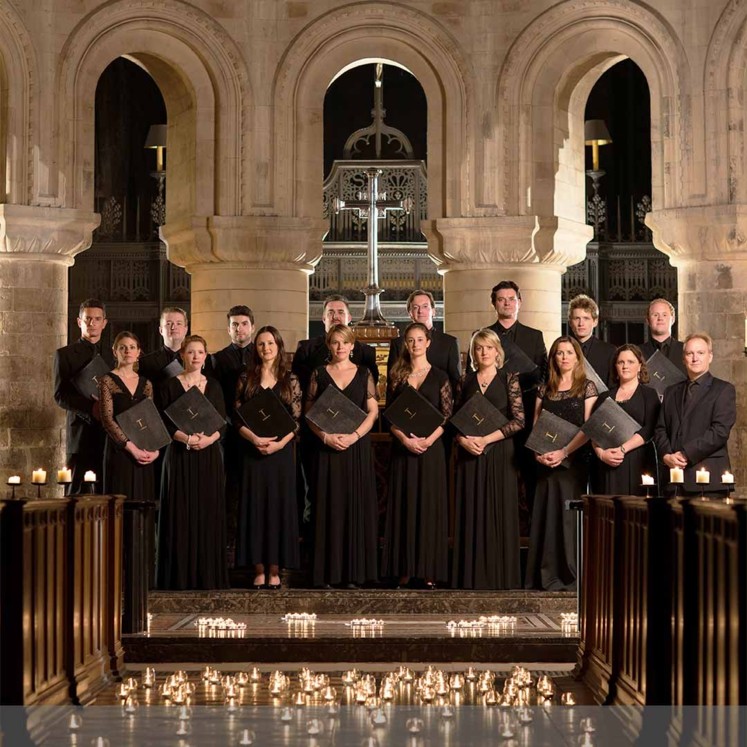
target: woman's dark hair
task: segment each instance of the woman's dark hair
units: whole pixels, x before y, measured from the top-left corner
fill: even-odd
[[[256,342],[262,334],[271,334],[277,346],[277,356],[273,365],[273,372],[280,386],[280,397],[287,404],[291,403],[292,396],[288,365],[286,361],[284,342],[278,330],[274,326],[267,325],[260,328],[255,335],[251,361],[247,364],[246,371],[245,384],[240,394],[242,400],[247,400],[256,394],[261,386],[262,364],[262,359],[259,354]]]
[[[611,376],[614,383],[619,384],[619,376],[616,368],[619,355],[624,352],[631,352],[637,360],[641,366],[639,374],[639,381],[643,384],[648,384],[650,380],[649,371],[648,373],[647,365],[642,352],[639,347],[633,344],[625,344],[617,348],[613,361]]]
[[[551,395],[557,394],[561,378],[561,373],[557,366],[555,358],[559,345],[566,342],[572,346],[577,357],[577,362],[573,371],[573,377],[571,389],[569,391],[570,395],[576,397],[583,396],[585,390],[586,378],[584,363],[584,356],[581,348],[578,342],[573,337],[567,336],[561,336],[554,341],[549,352],[548,357],[549,364],[548,373],[547,393]]]
[[[405,382],[412,372],[412,362],[410,353],[405,342],[407,336],[409,332],[415,329],[422,330],[428,340],[431,340],[432,335],[430,331],[423,323],[415,322],[410,324],[406,327],[402,336],[403,343],[397,360],[392,367],[389,376],[389,385],[393,389]]]

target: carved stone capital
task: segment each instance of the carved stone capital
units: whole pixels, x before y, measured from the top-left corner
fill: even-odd
[[[653,242],[656,248],[669,256],[672,265],[679,266],[688,262],[723,260],[730,261],[747,259],[747,204],[722,204],[716,205],[670,209],[650,212],[646,215],[645,224],[651,229]]]
[[[191,220],[177,223],[171,222],[162,226],[160,232],[162,240],[166,243],[170,261],[191,271],[189,267],[214,263],[236,263],[246,267],[260,267],[264,269],[293,269],[311,272],[322,256],[322,238],[328,227],[328,220],[322,219],[255,216],[194,216]]]
[[[0,204],[0,257],[13,258],[53,260],[69,265],[73,264],[75,255],[89,247],[92,240],[92,232],[99,225],[100,217],[97,213],[73,209],[4,204]]]
[[[586,243],[591,240],[593,232],[590,226],[556,217],[524,216],[448,218],[425,221],[420,225],[429,242],[429,254],[440,270],[445,271],[452,269],[471,270],[502,265],[542,264],[563,269],[584,259]]]

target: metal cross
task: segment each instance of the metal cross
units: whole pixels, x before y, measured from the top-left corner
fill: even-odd
[[[388,200],[385,193],[378,194],[378,179],[382,172],[376,168],[366,169],[368,188],[366,192],[359,192],[357,200],[345,201],[335,197],[332,205],[336,214],[341,210],[357,210],[360,217],[368,218],[367,232],[368,244],[367,252],[368,268],[368,286],[362,290],[366,297],[365,311],[362,319],[352,326],[388,327],[393,325],[384,318],[381,310],[379,296],[384,290],[379,287],[378,266],[378,219],[384,218],[389,210],[404,210],[408,215],[414,205],[411,198],[399,200]]]

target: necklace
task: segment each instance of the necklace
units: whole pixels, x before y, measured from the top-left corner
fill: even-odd
[[[420,369],[411,371],[410,377],[415,378],[420,378],[426,376],[429,371],[431,367],[427,365],[427,367]]]

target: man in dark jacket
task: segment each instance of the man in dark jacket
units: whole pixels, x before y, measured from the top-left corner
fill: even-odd
[[[683,355],[683,343],[672,337],[672,328],[676,320],[675,309],[670,302],[662,298],[656,298],[648,305],[647,320],[649,328],[649,340],[640,347],[645,360],[647,360],[658,350],[685,374],[686,372]]]
[[[571,334],[578,342],[586,359],[606,386],[610,386],[616,347],[595,337],[593,333],[599,322],[599,309],[597,303],[591,298],[583,293],[570,300],[568,311],[568,323]]]

